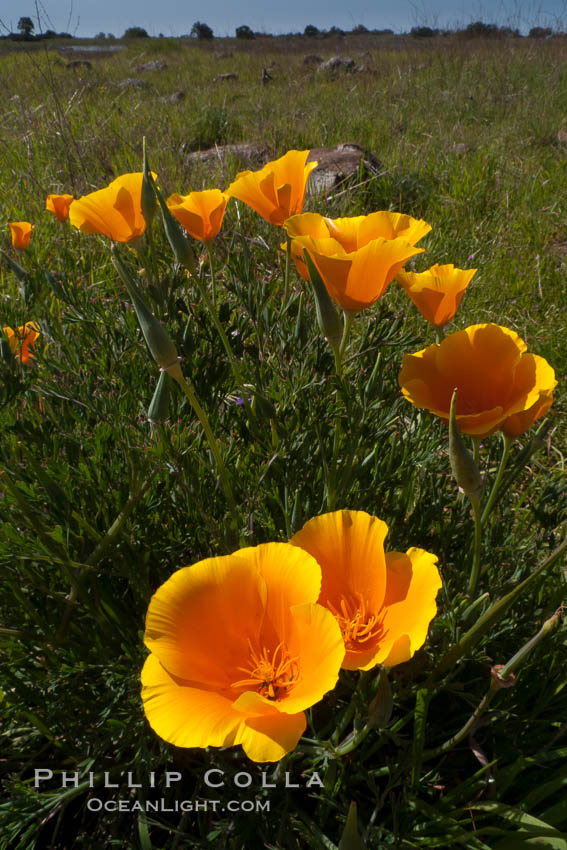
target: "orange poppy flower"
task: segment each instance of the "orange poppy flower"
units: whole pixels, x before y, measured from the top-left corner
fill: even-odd
[[[342,668],[368,670],[378,664],[392,666],[409,660],[425,641],[429,624],[436,613],[436,596],[441,585],[436,556],[421,549],[411,548],[406,552],[384,552],[384,541],[389,528],[383,521],[362,511],[341,510],[319,516],[306,523],[289,541],[310,553],[321,564],[322,582],[319,602],[332,612],[340,627],[346,650]]]
[[[37,322],[31,321],[20,327],[18,327],[15,332],[10,326],[3,327],[3,332],[7,337],[13,353],[18,357],[24,365],[34,356],[29,349],[34,347],[39,334],[40,329]]]
[[[396,278],[420,312],[430,323],[436,326],[443,326],[453,318],[459,306],[466,288],[477,270],[473,269],[463,270],[455,268],[453,264],[440,265],[435,264],[427,271],[419,274],[408,272],[402,269],[398,274]]]
[[[552,404],[553,390],[557,384],[554,371],[544,358],[527,352],[527,346],[514,331],[494,324],[478,324],[449,335],[439,345],[434,344],[419,352],[405,355],[399,377],[399,382],[404,396],[418,408],[425,408],[448,422],[451,399],[454,389],[458,389],[456,420],[460,432],[484,438],[500,429],[511,437],[522,433],[537,419],[544,415]]]
[[[70,223],[84,233],[104,235],[116,242],[128,242],[144,233],[146,225],[141,208],[141,196],[143,172],[122,174],[105,188],[72,201],[69,208]]]
[[[34,225],[28,222],[23,221],[21,222],[10,222],[9,225],[11,232],[12,246],[18,250],[24,250],[28,248],[33,228],[34,230]]]
[[[321,568],[308,553],[286,543],[267,543],[222,557],[210,558],[176,572],[151,598],[146,620],[145,643],[151,652],[142,671],[142,697],[146,716],[154,731],[168,742],[181,747],[230,746],[240,744],[252,761],[277,761],[295,747],[306,726],[304,710],[319,701],[335,684],[345,651],[338,626],[330,612],[316,603],[321,585]]]
[[[292,245],[292,257],[295,251],[307,249],[321,277],[330,296],[343,310],[355,313],[367,308],[383,295],[387,287],[408,260],[423,250],[410,244],[402,238],[386,239],[381,237],[372,240],[356,250],[347,253],[341,244],[334,238],[317,239],[307,236],[294,238]]]
[[[334,219],[327,218],[315,213],[305,213],[293,216],[285,222],[284,228],[292,241],[292,257],[299,273],[305,281],[309,281],[309,275],[303,254],[304,246],[295,237],[309,236],[315,239],[333,239],[340,244],[346,253],[352,253],[363,247],[373,240],[379,238],[390,240],[401,238],[411,245],[415,244],[432,229],[424,220],[417,220],[406,214],[384,211],[378,211],[365,216],[349,217]]]
[[[63,222],[67,220],[69,216],[69,209],[70,205],[73,200],[73,195],[69,194],[49,194],[46,199],[46,203],[45,208],[56,216],[59,221]]]
[[[276,160],[268,163],[260,170],[255,172],[249,171],[240,172],[225,192],[227,196],[237,198],[249,206],[270,223],[281,226],[287,218],[302,211],[307,180],[312,170],[317,166],[317,162],[306,163],[309,151],[297,151],[293,150]]]
[[[196,192],[192,192],[185,197],[178,194],[172,194],[167,200],[167,206],[175,217],[190,235],[201,241],[208,242],[216,236],[220,230],[229,197],[218,189],[212,189]]]

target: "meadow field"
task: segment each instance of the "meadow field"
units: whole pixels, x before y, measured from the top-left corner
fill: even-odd
[[[562,616],[566,597],[567,161],[567,38],[477,40],[350,35],[340,39],[277,38],[193,40],[135,39],[119,50],[64,52],[49,43],[0,46],[1,113],[0,298],[3,335],[0,361],[1,753],[0,850],[73,850],[77,848],[268,850],[462,847],[477,850],[567,849],[567,645]],[[311,521],[336,522],[348,526],[369,515],[387,524],[386,552],[424,559],[433,582],[400,599],[403,638],[375,663],[335,670],[336,686],[324,684],[331,652],[316,659],[317,637],[301,638],[317,697],[277,721],[305,715],[306,730],[281,755],[262,757],[255,734],[194,741],[195,709],[175,709],[175,734],[165,735],[139,694],[158,644],[148,609],[186,566],[276,557],[286,577]],[[379,163],[322,192],[307,191],[303,209],[334,220],[388,210],[431,225],[404,268],[421,273],[436,263],[477,270],[455,315],[442,330],[425,320],[396,279],[363,309],[333,307],[316,268],[306,282],[286,255],[286,231],[232,196],[219,233],[208,243],[186,237],[158,203],[152,226],[137,240],[83,232],[45,209],[48,194],[88,195],[143,167],[142,139],[161,197],[229,186],[243,166],[234,155],[199,160],[195,152],[235,143],[253,144],[272,163],[287,153],[355,142]],[[476,398],[513,383],[523,341],[537,373],[553,368],[557,387],[540,392],[538,414],[509,430],[502,412],[485,429],[467,430],[467,400],[458,401],[450,451],[446,418],[412,402],[404,378],[408,356],[438,343],[457,370],[463,330],[482,324],[518,350],[509,378],[504,355],[480,354],[458,394],[474,383]],[[246,627],[246,588],[233,578],[233,596],[195,603],[193,631],[209,635],[211,668]],[[324,597],[306,597],[315,556],[290,577],[285,593],[331,619]],[[263,714],[283,705],[296,685],[296,657],[284,661],[293,685],[260,684]],[[345,533],[343,559],[373,560],[375,548]],[[11,244],[9,222],[34,224],[27,249]],[[367,628],[385,642],[393,596]],[[337,55],[354,59],[354,70],[318,71],[320,61]],[[31,349],[16,337],[30,321],[36,324]],[[180,355],[181,379],[160,345]]]

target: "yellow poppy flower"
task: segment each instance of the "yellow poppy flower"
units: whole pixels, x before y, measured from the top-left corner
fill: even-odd
[[[23,221],[21,222],[10,222],[9,226],[11,233],[12,244],[15,249],[20,250],[24,250],[28,248],[33,228],[34,230],[34,225],[28,222]]]
[[[116,242],[128,242],[144,233],[146,225],[141,208],[141,196],[143,172],[124,174],[112,181],[107,187],[72,201],[69,208],[70,223],[84,233],[104,235]]]
[[[178,571],[152,596],[146,619],[145,643],[151,652],[142,671],[142,697],[148,722],[159,736],[179,747],[230,746],[240,744],[252,761],[277,761],[295,747],[306,726],[304,710],[319,701],[335,685],[344,653],[340,631],[331,613],[316,603],[321,585],[321,568],[307,552],[285,543],[270,543],[237,551],[233,555],[207,559]]]
[[[435,344],[414,354],[405,355],[399,377],[399,382],[404,396],[418,408],[425,408],[448,422],[452,390],[458,389],[456,420],[459,431],[482,438],[499,430],[513,437],[522,433],[538,418],[544,415],[552,404],[553,390],[557,384],[554,371],[543,357],[527,353],[527,346],[514,331],[494,324],[481,324],[472,326],[445,337],[439,345]]]
[[[25,324],[25,326],[18,327],[15,332],[10,326],[3,327],[3,332],[7,337],[13,353],[18,357],[24,365],[34,356],[30,349],[34,347],[39,334],[40,329],[37,322],[31,321]]]
[[[383,521],[362,511],[343,510],[322,515],[309,521],[289,542],[309,552],[318,562],[322,571],[322,584],[319,602],[332,612],[340,626],[346,652],[342,667],[349,669],[370,669],[378,664],[392,666],[409,660],[425,641],[429,624],[436,613],[436,596],[441,585],[436,556],[421,549],[411,548],[405,554],[400,552],[384,552],[384,541],[389,528]]]
[[[453,318],[459,306],[466,288],[477,270],[473,269],[463,270],[455,268],[453,264],[440,265],[435,264],[428,271],[421,273],[413,273],[402,270],[398,273],[396,278],[420,312],[430,323],[436,326],[443,326]]]
[[[309,151],[297,151],[293,150],[276,160],[268,163],[260,170],[255,172],[249,171],[240,172],[225,192],[227,196],[236,198],[244,202],[270,223],[281,226],[287,218],[302,211],[307,180],[312,170],[317,166],[317,162],[306,163]]]
[[[63,222],[67,220],[69,216],[69,207],[73,200],[73,195],[69,194],[49,194],[46,199],[46,203],[45,208],[56,216],[59,221]]]
[[[212,189],[196,192],[192,192],[185,197],[175,193],[167,199],[167,206],[175,217],[190,235],[203,242],[208,242],[216,236],[220,230],[229,197],[218,189]]]
[[[340,244],[346,253],[352,253],[378,238],[390,239],[402,238],[412,246],[432,229],[424,220],[417,220],[406,214],[383,211],[378,211],[365,216],[349,217],[332,219],[313,213],[305,213],[293,216],[285,222],[284,228],[292,241],[292,257],[299,273],[304,280],[309,281],[309,276],[303,254],[304,246],[295,241],[296,237],[309,236],[315,239],[333,238]]]

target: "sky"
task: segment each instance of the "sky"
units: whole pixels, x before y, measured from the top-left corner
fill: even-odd
[[[111,33],[119,38],[130,26],[141,26],[151,35],[175,36],[189,33],[195,20],[207,23],[217,36],[234,36],[235,27],[246,24],[256,31],[277,34],[303,31],[306,25],[311,24],[323,30],[335,26],[348,31],[360,23],[370,29],[390,28],[396,32],[407,32],[414,26],[426,26],[452,29],[478,20],[518,28],[525,33],[533,26],[550,26],[556,30],[567,29],[567,0],[443,0],[322,0],[288,0],[278,3],[255,0],[239,3],[234,0],[210,0],[205,4],[189,0],[0,0],[0,34],[16,30],[19,17],[25,15],[31,17],[35,25],[35,31],[50,29],[69,32],[76,37],[91,37],[101,32]]]

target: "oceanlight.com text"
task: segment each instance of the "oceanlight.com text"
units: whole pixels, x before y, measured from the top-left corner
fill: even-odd
[[[224,802],[217,799],[177,800],[168,802],[163,799],[142,801],[125,799],[113,800],[103,800],[97,797],[93,797],[88,800],[86,805],[88,810],[92,812],[128,812],[132,813],[139,812],[154,813],[177,812],[213,812],[217,813],[228,812],[270,812],[270,801],[253,799],[231,800]]]

